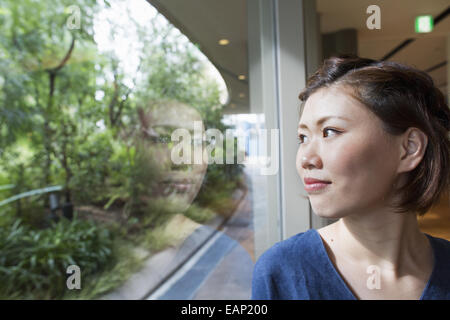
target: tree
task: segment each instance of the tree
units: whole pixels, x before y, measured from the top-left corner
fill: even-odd
[[[203,70],[205,62],[200,59],[197,47],[189,42],[179,31],[156,15],[145,24],[135,21],[129,14],[129,23],[125,26],[114,20],[109,21],[111,39],[115,39],[122,29],[136,30],[139,47],[137,52],[138,64],[132,75],[123,65],[122,61],[115,51],[100,51],[94,36],[94,22],[101,7],[114,6],[121,2],[94,2],[86,0],[68,0],[36,2],[31,0],[20,1],[4,0],[0,8],[0,21],[4,27],[0,32],[0,54],[4,58],[0,62],[0,125],[0,151],[11,155],[3,160],[0,167],[12,174],[4,174],[6,180],[19,186],[16,192],[29,189],[58,184],[64,185],[65,201],[79,204],[110,205],[112,200],[122,198],[123,203],[137,194],[136,180],[127,180],[132,176],[137,179],[146,176],[135,171],[146,169],[133,167],[140,156],[124,136],[124,132],[131,133],[139,129],[140,123],[138,111],[155,101],[168,99],[183,102],[197,109],[202,115],[206,128],[216,128],[223,131],[227,128],[221,121],[222,115],[217,84],[205,78]],[[13,151],[19,143],[29,150],[32,155],[22,164],[24,169],[17,171],[14,163],[5,159],[13,159]],[[70,29],[67,22],[71,14],[67,9],[74,5],[80,9],[81,24],[79,29]],[[48,207],[46,197],[42,206]]]

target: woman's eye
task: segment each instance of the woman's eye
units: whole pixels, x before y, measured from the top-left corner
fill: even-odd
[[[335,133],[340,133],[336,130],[331,128],[325,128],[323,131],[324,133],[330,130],[331,131]]]
[[[328,137],[328,134],[325,132],[329,131],[334,132],[332,133],[337,134],[340,132],[336,130],[331,128],[325,128],[323,131],[324,137]],[[302,144],[304,143],[304,139],[306,136],[302,134],[299,134],[298,137],[298,144]]]

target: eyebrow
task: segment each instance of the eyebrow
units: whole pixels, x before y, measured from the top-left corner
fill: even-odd
[[[350,121],[350,119],[344,117],[338,116],[326,116],[320,119],[316,122],[316,125],[319,125],[323,123],[332,118],[336,118],[348,121]],[[298,128],[302,128],[307,129],[309,128],[304,124],[299,124]]]

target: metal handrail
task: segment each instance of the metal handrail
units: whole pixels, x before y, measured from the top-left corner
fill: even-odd
[[[60,191],[64,188],[61,186],[51,186],[53,187],[48,187],[29,191],[15,195],[7,199],[0,201],[0,206],[2,206],[14,201],[18,200],[22,198],[28,197],[40,194],[52,192],[56,191]]]
[[[15,185],[11,184],[6,184],[8,185],[4,185],[0,186],[0,191],[5,190],[11,189],[15,187]]]

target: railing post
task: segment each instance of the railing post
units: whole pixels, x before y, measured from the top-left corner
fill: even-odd
[[[56,212],[59,208],[59,202],[58,195],[55,193],[50,193],[49,197],[50,209],[51,213],[50,214],[50,219],[57,222],[59,219],[56,213]]]

